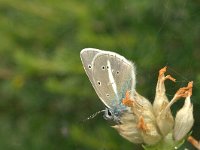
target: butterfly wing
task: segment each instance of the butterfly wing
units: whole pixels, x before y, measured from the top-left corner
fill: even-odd
[[[107,107],[115,109],[117,106],[117,109],[121,109],[120,107],[122,99],[126,96],[125,95],[126,91],[131,91],[132,93],[135,89],[135,68],[133,64],[122,56],[114,52],[102,51],[103,52],[96,54],[92,63],[93,67],[92,73],[93,79],[93,83],[95,90],[100,98],[104,103]]]
[[[92,62],[96,54],[100,53],[101,51],[97,49],[91,48],[86,48],[82,50],[80,54],[81,59],[84,69],[86,73],[89,78],[90,82],[93,83],[92,78],[93,80],[92,75],[92,68],[93,70]]]

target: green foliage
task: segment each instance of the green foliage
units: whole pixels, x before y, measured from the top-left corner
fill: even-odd
[[[155,89],[155,82],[157,79],[157,73],[160,68],[166,65],[170,66],[171,74],[180,82],[168,85],[170,88],[169,95],[173,95],[176,90],[181,86],[186,85],[188,81],[193,80],[195,86],[192,99],[194,105],[195,117],[194,136],[200,139],[199,125],[200,101],[199,85],[200,81],[200,45],[199,47],[200,23],[199,12],[200,4],[198,1],[176,0],[166,0],[162,1],[156,0],[150,1],[142,0],[138,1],[126,0],[87,0],[83,1],[79,0],[56,1],[50,0],[0,0],[0,93],[1,97],[0,102],[0,149],[9,150],[46,149],[50,150],[57,149],[82,149],[80,150],[99,149],[113,150],[122,149],[141,149],[141,147],[128,142],[121,137],[100,116],[85,122],[81,122],[95,111],[105,108],[96,95],[85,74],[79,56],[81,49],[88,47],[92,47],[114,51],[135,62],[137,69],[137,88],[139,92],[153,100]]]

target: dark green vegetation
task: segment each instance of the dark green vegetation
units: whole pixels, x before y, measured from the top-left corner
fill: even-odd
[[[141,149],[141,146],[136,146],[120,137],[116,131],[108,126],[111,125],[103,119],[101,115],[91,120],[83,122],[83,120],[93,113],[104,108],[93,89],[83,69],[79,56],[81,49],[88,47],[92,47],[114,51],[123,55],[128,59],[134,61],[137,67],[137,91],[152,100],[153,102],[158,70],[165,65],[169,65],[169,73],[177,79],[178,83],[167,82],[167,92],[170,99],[179,87],[187,85],[187,81],[194,80],[194,89],[192,99],[194,107],[195,124],[193,130],[193,135],[200,140],[200,43],[200,4],[198,0],[139,0],[68,0],[64,1],[44,0],[1,0],[0,3],[0,149],[5,150],[67,150],[100,150]],[[173,107],[173,111],[182,106],[183,101],[178,103]]]

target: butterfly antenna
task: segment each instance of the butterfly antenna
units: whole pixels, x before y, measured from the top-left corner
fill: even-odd
[[[107,110],[101,110],[93,114],[84,120],[85,121],[92,119],[98,115],[99,114],[106,111]]]

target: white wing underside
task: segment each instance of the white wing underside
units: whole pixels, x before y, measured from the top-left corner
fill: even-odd
[[[81,59],[85,70],[87,75],[88,75],[89,79],[93,86],[97,94],[101,100],[108,108],[112,108],[116,105],[121,102],[123,96],[127,90],[131,91],[132,96],[135,89],[135,68],[133,64],[122,56],[116,53],[107,51],[104,51],[92,48],[86,48],[81,51]]]

